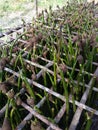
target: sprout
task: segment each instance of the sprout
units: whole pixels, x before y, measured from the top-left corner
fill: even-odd
[[[30,97],[31,98],[27,98],[27,101],[28,105],[32,106],[33,108],[35,104],[34,98]]]
[[[7,83],[0,83],[0,91],[2,91],[2,93],[6,94],[8,90],[8,86]]]
[[[18,95],[16,98],[16,103],[18,106],[22,104],[22,101],[20,97]]]
[[[8,91],[7,94],[8,98],[12,99],[13,98],[14,98],[15,93],[13,89],[12,89]]]
[[[9,58],[5,57],[6,58],[2,58],[0,61],[0,70],[3,70],[6,65],[9,61]]]
[[[59,68],[62,72],[66,73],[68,69],[67,70],[67,66],[63,63],[61,63],[60,65],[59,63]]]
[[[32,121],[31,124],[31,130],[42,130],[42,127],[39,121]]]
[[[31,76],[32,80],[36,80],[37,79],[36,74],[32,74]]]
[[[83,63],[83,56],[82,55],[78,55],[77,58],[78,63],[81,64]]]

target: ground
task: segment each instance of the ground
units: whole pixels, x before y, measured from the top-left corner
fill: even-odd
[[[10,28],[15,27],[21,24],[22,24],[22,19],[23,19],[27,22],[31,22],[33,17],[37,16],[36,15],[35,7],[35,3],[34,0],[1,0],[0,7],[0,31],[2,31]],[[39,9],[39,13],[43,8],[47,8],[50,6],[48,5],[53,5],[53,7],[57,5],[55,4],[59,4],[60,6],[64,5],[61,3],[65,3],[65,0],[43,0],[39,2],[38,7],[39,5],[38,11]]]

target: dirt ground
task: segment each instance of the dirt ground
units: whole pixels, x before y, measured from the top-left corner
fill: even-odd
[[[36,13],[34,3],[30,4],[32,3],[29,3],[23,6],[25,6],[25,12],[24,10],[22,11],[12,12],[9,14],[10,13],[5,13],[5,15],[1,18],[0,19],[0,28],[3,29],[9,29],[10,27],[12,27],[10,28],[15,27],[23,23],[22,20],[23,19],[27,22],[31,22],[33,17],[37,14]]]

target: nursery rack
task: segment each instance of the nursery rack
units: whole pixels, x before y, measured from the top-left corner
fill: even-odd
[[[32,118],[33,116],[37,118],[37,119],[44,123],[45,129],[49,130],[53,129],[55,130],[59,130],[64,129],[58,125],[61,119],[64,118],[66,111],[66,96],[64,96],[58,92],[54,91],[52,87],[53,86],[48,87],[42,84],[41,83],[40,81],[42,77],[43,73],[44,73],[48,72],[49,74],[54,75],[52,68],[54,64],[54,62],[49,59],[47,59],[44,57],[40,55],[35,56],[42,62],[40,62],[32,61],[27,59],[26,57],[29,53],[30,49],[30,46],[26,48],[25,47],[28,43],[29,42],[23,39],[22,40],[22,36],[25,32],[29,26],[30,25],[24,25],[26,26],[21,26],[17,28],[13,29],[12,28],[9,32],[1,34],[0,36],[1,40],[0,47],[4,49],[5,48],[12,45],[14,46],[18,45],[18,49],[16,52],[12,52],[12,57],[15,58],[17,57],[17,51],[20,52],[22,51],[22,57],[24,61],[24,63],[28,64],[28,66],[33,66],[34,68],[38,68],[39,71],[36,74],[36,81],[34,78],[34,80],[30,78],[26,77],[26,79],[31,86],[36,90],[37,88],[37,91],[42,91],[48,94],[45,94],[51,97],[49,98],[50,102],[52,102],[51,98],[54,97],[60,100],[62,103],[59,110],[58,111],[55,115],[54,120],[55,123],[54,123],[48,119],[45,115],[43,115],[36,111],[36,108],[40,108],[39,109],[42,107],[44,108],[45,103],[47,99],[47,96],[43,96],[42,99],[40,99],[38,103],[33,105],[33,107],[29,105],[25,101],[21,101],[20,107],[21,106],[26,110],[28,114],[21,120],[20,124],[17,125],[16,130],[22,130],[25,126]],[[80,101],[76,100],[74,101],[76,106],[76,110],[72,118],[71,122],[69,126],[69,130],[76,130],[77,127],[81,116],[83,112],[83,111],[88,112],[97,116],[98,116],[98,110],[95,109],[87,105],[86,104],[91,88],[94,93],[97,93],[98,91],[98,82],[97,85],[92,87],[93,81],[93,79],[97,77],[98,80],[98,61],[97,59],[96,61],[92,61],[92,65],[93,65],[95,69],[94,73],[82,71],[82,73],[88,74],[91,77],[88,83],[84,84],[80,82],[79,85],[82,86],[84,85],[85,86],[85,90],[82,96]],[[19,78],[22,71],[21,69],[20,72],[15,70],[8,66],[12,63],[7,63],[7,66],[4,67],[4,71],[9,75],[8,79],[5,81],[10,82],[13,84],[15,83],[16,84],[15,88],[17,85],[17,81],[15,81],[16,76],[18,78]],[[6,103],[0,110],[0,119],[4,117],[4,114],[6,110]],[[24,88],[26,87],[22,87],[19,92],[19,95],[23,95],[27,90]],[[72,94],[69,97],[69,103],[72,104],[73,104]],[[57,76],[57,81],[58,85],[61,80],[61,78],[59,74]],[[72,67],[68,66],[66,66],[67,68],[67,70],[72,70]],[[74,68],[76,73],[80,71],[78,68]],[[77,79],[76,81],[75,79],[74,82],[77,86],[78,82]],[[67,84],[68,80],[66,76],[64,77]],[[16,102],[17,95],[14,95],[14,99]],[[42,46],[39,44],[36,45],[40,48]],[[11,108],[11,104],[10,103],[9,109]],[[98,52],[96,55],[98,59]],[[23,81],[24,79],[21,75],[21,79],[23,78]],[[44,63],[44,65],[42,64],[40,63]],[[46,28],[48,27],[46,26],[45,26]],[[18,39],[17,37],[18,34]]]

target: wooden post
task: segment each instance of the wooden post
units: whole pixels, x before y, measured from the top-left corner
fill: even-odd
[[[36,18],[38,15],[38,0],[35,0],[35,4],[36,14]]]

